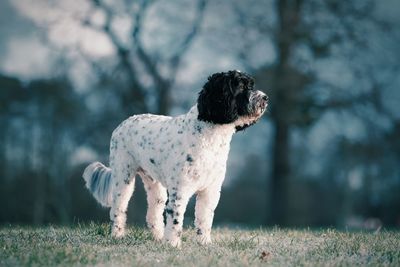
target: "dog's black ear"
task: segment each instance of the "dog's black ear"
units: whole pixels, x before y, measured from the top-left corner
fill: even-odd
[[[235,77],[236,73],[230,72],[226,73],[222,72],[220,73],[216,73],[209,77],[198,97],[197,104],[199,114],[197,119],[217,124],[226,124],[235,121],[238,117],[235,96],[236,79]]]

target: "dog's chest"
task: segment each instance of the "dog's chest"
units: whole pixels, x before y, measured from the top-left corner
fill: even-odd
[[[206,187],[211,184],[216,180],[224,179],[227,159],[229,151],[230,140],[230,136],[209,135],[208,133],[196,134],[193,135],[190,131],[182,134],[181,138],[177,139],[178,145],[168,151],[158,168],[152,168],[159,180],[166,185],[183,183],[188,184],[194,189],[199,190]]]
[[[163,156],[164,160],[160,161],[160,171],[158,174],[161,179],[167,182],[174,179],[190,181],[193,184],[208,184],[218,177],[223,178],[225,173],[226,163],[230,147],[231,135],[224,132],[219,132],[212,129],[202,128],[200,131],[196,130],[196,126],[188,125],[188,127],[181,130],[182,132],[177,135],[168,147],[168,142],[159,142],[160,147],[167,146],[163,152],[167,152]]]

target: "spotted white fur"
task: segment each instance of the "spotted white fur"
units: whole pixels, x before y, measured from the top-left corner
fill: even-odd
[[[255,117],[243,117],[232,123],[224,124],[215,124],[199,120],[197,105],[194,105],[188,113],[177,117],[172,117],[147,114],[132,116],[119,125],[112,134],[110,150],[110,161],[111,179],[106,175],[109,169],[100,163],[93,163],[87,167],[83,175],[88,188],[102,205],[111,207],[110,218],[113,222],[112,229],[112,236],[119,237],[124,235],[128,202],[134,190],[134,181],[136,173],[142,178],[147,194],[148,209],[146,218],[148,226],[157,240],[163,239],[174,246],[179,247],[185,210],[190,197],[196,193],[195,222],[198,239],[201,244],[207,244],[211,242],[210,233],[215,209],[219,201],[221,187],[225,176],[227,159],[229,151],[231,139],[238,126],[251,125],[262,115],[266,106],[261,108]],[[166,226],[164,226],[163,217],[164,209],[166,213]],[[256,91],[257,96],[266,96],[262,92]],[[108,184],[108,188],[103,187]]]

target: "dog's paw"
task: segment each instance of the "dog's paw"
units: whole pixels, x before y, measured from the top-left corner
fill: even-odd
[[[164,239],[166,243],[167,243],[173,247],[180,249],[181,247],[181,240],[178,238],[173,238],[171,239]]]
[[[114,239],[115,238],[119,239],[124,237],[125,236],[125,232],[124,228],[115,226],[112,227],[111,235]]]
[[[152,233],[154,240],[158,241],[162,241],[164,236],[164,235],[163,231],[159,231],[153,230]]]
[[[198,235],[197,238],[197,242],[200,244],[205,246],[208,245],[212,244],[212,240],[210,235]]]

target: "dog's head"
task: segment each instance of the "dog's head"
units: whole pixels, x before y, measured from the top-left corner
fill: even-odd
[[[243,129],[253,124],[259,119],[266,109],[268,102],[268,96],[262,92],[254,90],[254,79],[247,74],[237,71],[230,71],[226,72],[216,73],[209,77],[198,97],[197,105],[199,114],[197,119],[217,124],[226,124],[233,123],[238,131]]]

